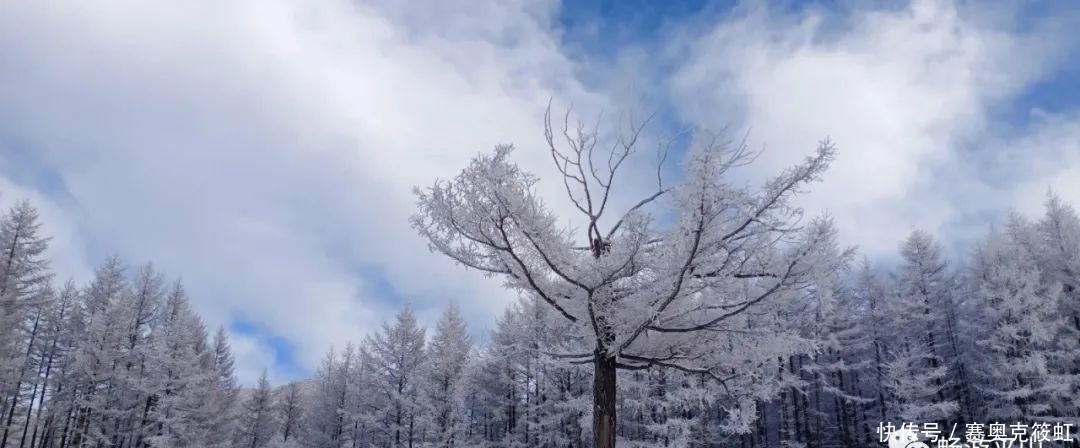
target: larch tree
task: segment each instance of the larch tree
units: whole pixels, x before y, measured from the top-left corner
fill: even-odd
[[[1074,422],[1080,425],[1080,219],[1073,208],[1051,192],[1046,202],[1044,216],[1036,225],[1038,244],[1036,254],[1045,283],[1060,285],[1061,293],[1057,308],[1060,314],[1067,322],[1061,326],[1057,341],[1059,355],[1050,360],[1052,370],[1071,378],[1071,392],[1055,397],[1055,414],[1071,417]]]
[[[56,440],[66,437],[67,429],[76,408],[73,398],[77,396],[79,382],[73,367],[78,349],[83,340],[82,330],[85,329],[85,316],[81,311],[83,296],[72,281],[68,281],[60,294],[60,304],[65,305],[56,310],[56,317],[51,326],[54,335],[50,344],[51,352],[47,359],[43,385],[46,389],[38,407],[39,412],[35,419],[35,428],[30,437],[32,446],[52,447]]]
[[[583,390],[588,383],[588,376],[581,375],[582,366],[567,364],[544,355],[544,351],[562,346],[570,336],[561,320],[553,319],[554,310],[530,297],[523,297],[518,302],[509,307],[498,320],[486,348],[480,353],[473,370],[470,389],[478,391],[470,395],[471,405],[482,441],[498,446],[533,447],[580,446],[586,438],[587,428],[583,430],[580,420],[588,414],[589,406],[581,400]]]
[[[36,393],[39,377],[32,374],[40,367],[42,359],[39,355],[46,326],[46,318],[47,304],[55,300],[55,295],[50,284],[44,284],[42,290],[38,292],[34,305],[32,305],[20,326],[24,333],[23,337],[19,367],[15,370],[14,383],[11,394],[8,398],[9,403],[5,403],[6,409],[4,413],[4,429],[0,439],[0,446],[6,446],[8,441],[17,437],[20,425],[16,418],[29,419],[33,397]],[[26,392],[30,393],[31,401],[25,402]]]
[[[1048,415],[1053,397],[1070,393],[1068,385],[1055,382],[1049,365],[1058,331],[1065,321],[1056,308],[1060,286],[1043,284],[1034,253],[1022,242],[1030,231],[1030,225],[1014,214],[1004,231],[992,230],[976,253],[971,280],[976,284],[976,295],[979,325],[975,344],[981,354],[978,372],[984,416],[993,420],[1008,421],[1034,421]]]
[[[0,311],[5,319],[10,319],[28,306],[32,297],[42,289],[42,285],[49,283],[52,277],[48,266],[48,261],[45,255],[50,239],[40,234],[42,224],[37,209],[27,201],[20,201],[0,218]],[[0,335],[11,338],[10,333],[17,331],[18,325],[11,326],[12,321],[8,320],[0,331]]]
[[[34,391],[31,395],[20,441],[20,446],[27,444],[34,447],[40,436],[44,437],[43,425],[48,426],[48,422],[53,419],[60,401],[53,399],[48,404],[50,409],[45,410],[47,398],[54,398],[61,389],[56,384],[62,384],[76,335],[71,333],[72,323],[72,316],[78,303],[78,291],[73,281],[68,280],[55,299],[44,304],[43,342],[39,349],[39,362],[34,383]],[[31,420],[31,412],[35,416]]]
[[[890,317],[885,301],[887,297],[878,269],[865,257],[859,267],[852,273],[847,291],[847,300],[854,311],[851,316],[855,327],[853,337],[847,344],[854,368],[853,386],[856,394],[864,398],[860,405],[852,411],[860,416],[863,424],[860,432],[865,436],[873,434],[875,422],[885,422],[890,413],[889,404],[893,401],[887,396],[889,390],[885,385],[886,364],[888,357],[890,331],[887,327]]]
[[[208,423],[212,417],[205,409],[213,396],[212,390],[215,373],[205,368],[204,361],[206,354],[206,330],[201,320],[191,308],[182,285],[177,281],[169,290],[164,302],[158,334],[154,340],[155,362],[153,366],[154,385],[150,400],[150,425],[148,441],[151,446],[175,448],[188,447],[208,447],[215,446],[209,441],[219,439],[221,435],[207,436],[213,429]]]
[[[340,359],[331,348],[316,372],[312,381],[312,390],[305,413],[306,421],[304,427],[305,446],[317,448],[340,446],[339,440],[343,430],[342,418],[344,411],[342,407],[341,398],[347,391],[347,372],[351,367],[352,355],[348,354]]]
[[[351,446],[362,446],[372,440],[372,430],[375,426],[373,419],[377,415],[376,409],[383,402],[377,393],[370,393],[375,389],[374,382],[377,378],[373,371],[374,363],[367,342],[364,341],[357,346],[353,368],[347,383],[344,405],[344,440],[348,440]]]
[[[121,308],[125,322],[125,341],[121,349],[123,356],[122,366],[118,368],[118,393],[122,409],[129,409],[120,422],[123,431],[124,445],[138,445],[149,433],[151,421],[149,415],[156,401],[157,377],[153,367],[160,362],[159,355],[153,344],[158,332],[151,331],[156,327],[160,327],[161,317],[161,310],[165,300],[166,289],[162,275],[155,270],[148,262],[137,271],[131,284],[131,290],[124,297]]]
[[[224,327],[218,327],[213,339],[213,366],[218,379],[218,386],[223,396],[223,401],[227,402],[231,402],[235,399],[238,392],[237,381],[234,372],[234,366],[235,362],[231,350],[228,335]]]
[[[1048,282],[1056,282],[1062,285],[1063,293],[1070,298],[1063,307],[1062,311],[1069,319],[1071,326],[1080,333],[1080,219],[1074,209],[1055,195],[1050,194],[1045,205],[1044,217],[1036,224],[1036,231],[1041,243],[1037,254],[1043,274]]]
[[[425,342],[425,329],[419,325],[410,307],[406,306],[396,317],[393,324],[384,323],[380,332],[370,336],[367,345],[370,349],[373,373],[374,377],[372,381],[378,388],[384,399],[382,411],[387,425],[389,444],[395,447],[413,447],[419,444],[424,416],[419,402],[426,351]]]
[[[42,224],[37,210],[27,200],[17,202],[7,213],[0,216],[0,390],[3,400],[0,406],[0,419],[5,425],[4,444],[9,434],[16,403],[20,400],[30,349],[25,333],[25,322],[34,318],[27,313],[35,302],[40,302],[51,281],[51,275],[45,253],[50,239],[40,234]]]
[[[282,442],[295,442],[300,431],[301,422],[303,417],[303,397],[301,391],[301,385],[297,382],[292,382],[288,384],[279,392],[275,407],[279,424],[279,431]]]
[[[416,190],[419,208],[411,221],[432,249],[471,269],[502,277],[509,287],[537,297],[574,325],[584,351],[552,354],[570,361],[593,363],[593,436],[596,448],[612,448],[616,439],[616,372],[621,368],[665,367],[708,376],[734,394],[758,390],[764,363],[803,349],[787,344],[761,343],[750,333],[733,333],[731,329],[746,326],[750,312],[767,308],[807,283],[813,273],[811,256],[824,239],[819,229],[800,227],[801,210],[792,204],[792,197],[823,174],[836,152],[830,142],[821,142],[815,154],[756,188],[735,185],[726,178],[730,170],[750,163],[755,155],[743,144],[725,142],[716,137],[698,138],[687,159],[683,183],[664,186],[658,164],[656,190],[611,219],[617,175],[637,146],[644,125],[634,124],[605,151],[597,133],[580,124],[572,131],[566,119],[560,133],[566,144],[558,144],[548,111],[545,122],[547,147],[582,223],[578,231],[559,224],[569,217],[557,216],[534,189],[539,179],[512,161],[512,146],[497,146],[493,154],[478,156],[454,179]],[[743,406],[731,409],[731,425],[743,430],[753,411],[753,400],[743,396],[733,401]],[[667,209],[650,213],[667,196]],[[659,217],[671,218],[672,224],[661,226]]]
[[[214,334],[211,343],[213,347],[199,348],[199,352],[205,352],[205,359],[202,364],[208,375],[213,375],[206,389],[205,412],[212,432],[216,434],[228,434],[232,432],[236,423],[237,399],[239,391],[234,370],[234,361],[227,332],[224,327],[219,326]]]
[[[466,323],[456,303],[450,303],[437,324],[435,333],[428,350],[427,374],[425,392],[427,402],[431,408],[435,437],[435,447],[450,447],[462,445],[463,403],[464,374],[472,352],[472,340]]]
[[[126,341],[124,329],[130,323],[123,318],[121,302],[129,287],[125,274],[125,268],[117,257],[111,257],[96,269],[94,278],[84,292],[83,312],[84,316],[83,341],[79,344],[72,367],[75,383],[73,393],[74,412],[65,426],[67,432],[61,444],[85,445],[108,444],[115,433],[112,419],[117,416],[112,410],[117,398],[109,393],[117,386],[116,367],[122,363],[121,349]]]
[[[885,370],[888,378],[885,384],[895,399],[893,419],[902,418],[906,421],[944,422],[955,416],[960,407],[949,390],[953,376],[952,364],[955,358],[946,339],[950,333],[947,322],[949,295],[947,277],[947,263],[941,248],[928,233],[916,229],[900,246],[902,262],[886,294],[887,316],[884,325],[888,325],[891,336]]]
[[[262,448],[273,440],[276,429],[276,421],[274,411],[274,405],[273,392],[271,388],[264,368],[256,386],[242,406],[242,413],[235,446],[237,448]]]
[[[852,443],[842,438],[848,437],[849,430],[844,419],[828,419],[839,405],[838,400],[853,402],[861,399],[844,390],[844,375],[848,375],[851,369],[843,358],[848,336],[844,333],[853,325],[847,320],[857,309],[844,301],[840,278],[855,249],[843,249],[838,246],[837,232],[830,218],[824,218],[819,222],[825,236],[820,255],[814,265],[815,272],[803,298],[795,309],[796,315],[789,320],[787,325],[798,326],[801,336],[811,343],[815,349],[812,353],[797,355],[793,359],[799,368],[789,370],[796,381],[788,385],[799,389],[794,393],[803,397],[802,404],[795,414],[802,417],[805,439],[826,442]],[[830,438],[840,438],[839,442]]]
[[[524,355],[519,348],[518,336],[521,327],[520,312],[517,306],[512,305],[506,309],[496,321],[495,328],[490,334],[488,342],[476,361],[476,366],[470,378],[470,404],[477,427],[477,439],[487,444],[504,444],[504,439],[511,438],[516,433],[520,414],[519,393],[514,380],[519,375],[518,360]]]

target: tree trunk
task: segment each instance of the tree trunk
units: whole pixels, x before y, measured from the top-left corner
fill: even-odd
[[[12,392],[10,409],[7,411],[3,434],[0,440],[0,447],[7,447],[11,427],[18,402],[23,379],[25,378],[27,367],[30,363],[39,326],[42,310],[39,308],[35,315],[30,337],[22,365],[19,370],[18,377],[16,378],[15,387]],[[30,403],[32,408],[33,397],[31,397]],[[36,383],[34,393],[36,394]]]
[[[594,386],[593,397],[594,401],[593,418],[594,448],[615,448],[616,430],[616,387],[617,367],[615,358],[603,356],[598,351],[594,359],[595,366],[594,371]]]

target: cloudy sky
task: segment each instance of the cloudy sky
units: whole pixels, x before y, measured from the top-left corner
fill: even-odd
[[[518,160],[545,179],[540,189],[557,194],[543,140],[542,117],[550,98],[559,111],[570,103],[587,119],[656,113],[651,135],[670,135],[683,128],[728,129],[766,152],[740,175],[750,181],[796,162],[828,136],[841,151],[826,180],[801,201],[810,213],[833,213],[846,240],[871,257],[888,257],[908,231],[922,227],[958,249],[1010,208],[1037,214],[1048,188],[1080,206],[1080,5],[1073,1],[919,2],[759,2],[531,1],[190,0],[109,2],[3,2],[0,14],[0,203],[28,197],[41,209],[53,242],[54,267],[61,275],[86,280],[96,263],[114,252],[132,264],[153,261],[161,270],[183,279],[207,323],[231,330],[241,380],[250,383],[266,365],[277,382],[307,375],[329,346],[360,338],[407,302],[430,324],[450,299],[461,303],[479,335],[513,297],[497,284],[431,253],[406,222],[415,205],[410,188],[454,175],[471,157],[499,143],[514,143]],[[650,153],[645,152],[624,180],[628,196],[649,186]]]

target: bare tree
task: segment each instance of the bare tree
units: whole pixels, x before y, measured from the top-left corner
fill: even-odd
[[[665,186],[661,172],[672,142],[660,143],[654,190],[604,226],[618,175],[639,144],[646,124],[631,121],[628,132],[619,132],[610,145],[601,144],[597,127],[571,126],[568,111],[557,138],[549,108],[545,116],[545,139],[570,201],[585,220],[584,233],[563,226],[534,190],[538,178],[511,161],[512,146],[496,146],[494,154],[477,156],[455,179],[415,191],[420,207],[411,222],[433,249],[470,268],[504,278],[508,286],[538,297],[579,330],[587,349],[574,352],[553,348],[548,354],[573,362],[594,364],[593,434],[596,447],[607,448],[615,445],[617,370],[661,367],[699,374],[718,383],[744,408],[728,420],[737,428],[752,420],[753,393],[762,393],[767,364],[781,356],[807,349],[769,320],[777,318],[766,307],[795,296],[812,281],[815,269],[833,233],[827,219],[800,226],[802,212],[790,202],[805,184],[818,180],[835,153],[829,141],[821,142],[815,154],[754,189],[732,185],[724,179],[729,170],[751,163],[756,155],[742,142],[723,141],[719,135],[698,135],[686,161],[685,177],[679,185]],[[675,219],[668,225],[657,225],[652,213]]]

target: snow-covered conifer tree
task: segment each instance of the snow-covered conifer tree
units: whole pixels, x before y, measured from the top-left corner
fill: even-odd
[[[327,354],[311,381],[313,390],[305,411],[306,419],[305,424],[304,445],[314,448],[320,448],[336,446],[335,434],[340,434],[340,427],[338,423],[338,418],[342,411],[339,407],[339,398],[341,393],[339,385],[342,381],[337,358],[332,348]]]
[[[418,324],[411,308],[407,306],[396,316],[394,324],[385,323],[382,327],[381,331],[370,337],[367,345],[370,347],[373,373],[373,382],[386,400],[381,410],[386,426],[388,442],[393,447],[414,447],[421,442],[422,426],[424,417],[420,400],[422,377],[426,353],[425,342],[425,329]]]
[[[887,360],[888,386],[897,401],[895,419],[903,418],[907,421],[943,422],[955,416],[960,406],[951,393],[955,354],[951,341],[953,330],[949,315],[952,305],[947,276],[947,265],[941,248],[928,233],[916,230],[905,240],[900,249],[903,259],[889,301],[890,330],[894,333]]]
[[[59,397],[66,379],[66,368],[70,361],[70,354],[75,342],[75,336],[71,331],[73,320],[78,304],[78,290],[70,279],[58,294],[55,299],[42,304],[44,308],[42,342],[37,349],[39,361],[33,381],[34,387],[29,400],[20,443],[35,446],[40,437],[44,439],[45,429],[65,404]]]
[[[220,442],[226,435],[211,433],[214,429],[209,422],[214,418],[207,406],[214,396],[212,392],[216,376],[205,368],[206,330],[200,319],[191,308],[182,285],[177,281],[168,292],[162,308],[161,319],[153,345],[155,355],[153,369],[153,390],[150,401],[148,440],[151,446],[175,448],[223,446]]]
[[[2,443],[7,444],[17,405],[21,401],[25,386],[24,377],[29,367],[27,360],[31,353],[30,338],[26,337],[27,321],[33,321],[32,305],[44,299],[43,294],[48,290],[51,276],[45,254],[50,239],[40,234],[42,224],[37,210],[27,200],[17,202],[7,213],[0,216],[0,398],[0,423],[4,424],[4,434]]]
[[[116,369],[123,361],[122,349],[126,342],[126,331],[130,322],[123,318],[123,296],[129,292],[123,266],[117,257],[111,257],[96,269],[94,278],[84,292],[85,327],[82,331],[83,339],[78,345],[73,366],[75,388],[72,392],[75,411],[72,415],[62,444],[85,445],[108,444],[116,434],[116,413],[112,411],[118,397],[111,394],[118,382]]]
[[[300,383],[296,382],[292,382],[282,387],[278,394],[276,405],[277,419],[279,423],[279,433],[282,442],[295,442],[299,435],[303,417],[303,397]]]
[[[275,435],[277,422],[275,418],[273,392],[271,388],[264,369],[255,388],[243,404],[236,440],[235,448],[263,448],[271,442]]]
[[[1061,328],[1057,340],[1057,356],[1049,360],[1051,370],[1065,376],[1072,382],[1071,392],[1057,397],[1054,401],[1054,413],[1080,425],[1080,221],[1073,207],[1065,203],[1051,192],[1045,205],[1044,215],[1037,225],[1038,244],[1036,255],[1046,285],[1060,284],[1061,293],[1058,305],[1059,312],[1066,322]]]
[[[464,375],[472,350],[472,342],[465,320],[456,304],[451,303],[444,312],[437,325],[435,333],[427,352],[427,365],[424,392],[433,421],[433,438],[434,446],[441,447],[463,446],[462,430],[464,417],[463,413]]]
[[[1067,396],[1071,391],[1072,384],[1068,376],[1055,374],[1049,364],[1056,356],[1056,341],[1068,320],[1058,310],[1060,284],[1043,284],[1035,253],[1027,243],[1033,230],[1032,225],[1014,213],[1003,231],[993,230],[976,252],[971,279],[976,286],[979,335],[975,339],[980,361],[977,371],[983,418],[1004,421],[1035,421],[1049,416],[1056,397]]]
[[[160,315],[165,297],[165,284],[162,276],[148,263],[139,268],[132,280],[129,292],[122,296],[120,310],[124,324],[124,342],[120,349],[122,358],[115,370],[117,381],[112,392],[119,401],[115,406],[126,411],[117,416],[119,427],[116,437],[124,445],[140,445],[151,429],[150,413],[157,398],[158,387],[155,366],[160,363],[159,354],[153,343],[157,334],[151,330],[160,325]]]

